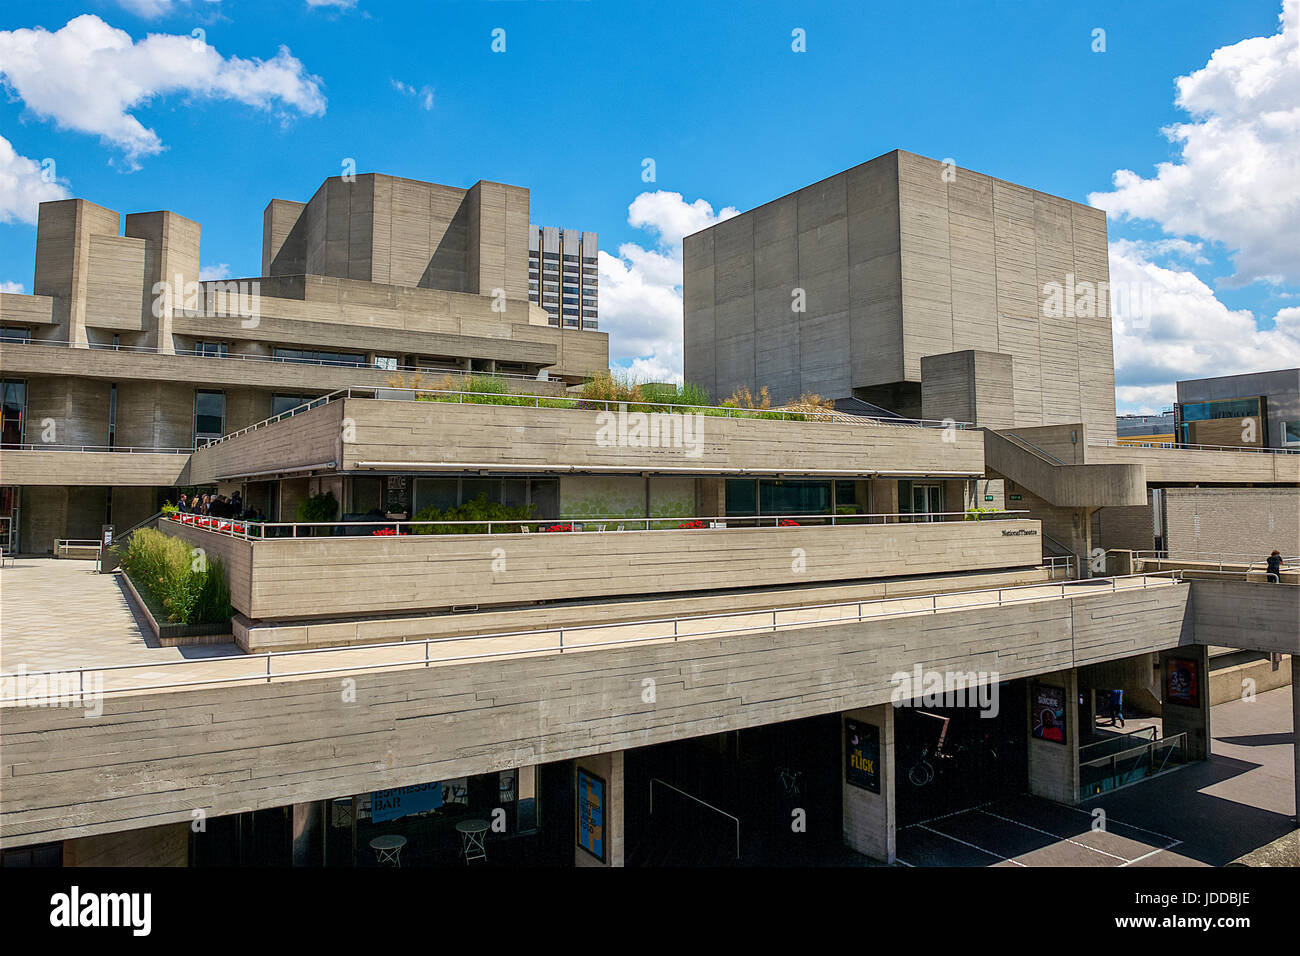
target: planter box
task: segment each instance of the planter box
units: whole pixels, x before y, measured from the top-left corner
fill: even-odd
[[[228,643],[234,640],[231,622],[224,622],[201,624],[181,624],[164,622],[160,623],[154,616],[148,605],[125,572],[118,570],[118,574],[135,606],[144,616],[160,645],[165,647]]]

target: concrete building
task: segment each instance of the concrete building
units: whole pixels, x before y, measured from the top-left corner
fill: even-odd
[[[1206,509],[1220,495],[1285,535],[1286,505],[1300,499],[1300,456],[1269,449],[1130,447],[1117,444],[1109,344],[1090,316],[1031,326],[1033,287],[1105,280],[1105,231],[1099,212],[897,152],[687,239],[686,377],[714,391],[769,385],[780,403],[815,391],[839,405],[774,409],[592,401],[531,381],[507,398],[384,379],[369,363],[330,368],[352,380],[285,414],[190,426],[205,441],[178,454],[186,483],[264,503],[268,520],[154,515],[147,525],[221,575],[232,609],[208,634],[156,620],[148,580],[82,574],[76,602],[64,602],[69,562],[30,558],[0,572],[5,670],[0,687],[0,830],[4,865],[626,865],[897,861],[910,826],[1011,797],[1087,811],[1114,791],[1209,757],[1212,649],[1230,647],[1279,661],[1300,651],[1300,569],[1271,584],[1250,560],[1204,561],[1185,534],[1158,556],[1104,519],[1151,511],[1155,491]],[[465,239],[413,239],[413,258],[464,247],[465,272],[402,266],[380,247],[379,178],[357,198],[270,212],[267,272],[281,255],[326,264],[301,287],[374,292],[376,272],[401,273],[389,329],[418,326],[420,296],[492,298],[473,268],[473,190],[439,208],[448,223],[467,202]],[[30,439],[4,456],[4,479],[25,489],[80,467],[81,449],[35,449]],[[552,327],[545,309],[523,303],[519,325],[499,319],[495,343],[543,343],[534,330],[601,343],[600,333]],[[1154,722],[1141,742],[1102,725],[1099,703],[1119,689]],[[294,522],[296,502],[333,497],[333,513],[318,522]],[[146,359],[231,369],[244,363],[149,353]],[[1148,859],[1138,837],[1103,853],[1112,859]],[[6,363],[43,346],[5,342]],[[442,191],[414,191],[420,217]],[[777,315],[802,292],[808,312]],[[420,287],[435,274],[464,291]],[[1103,336],[1107,369],[1091,377]]]
[[[3,463],[0,468],[0,542],[6,552],[50,553],[59,539],[95,539],[105,521],[124,529],[156,512],[170,488],[188,484],[187,456],[198,445],[349,385],[454,383],[473,373],[489,373],[520,391],[555,393],[608,366],[608,338],[603,333],[554,327],[528,296],[528,190],[485,181],[464,189],[376,174],[326,180],[307,203],[272,199],[264,212],[261,276],[199,282],[200,224],[168,211],[121,215],[81,199],[41,204],[32,295],[0,294],[0,364],[3,393]],[[280,515],[279,502],[268,502],[268,513]]]
[[[1116,418],[1117,439],[1123,444],[1174,443],[1174,411],[1170,409],[1158,415],[1142,415],[1126,414]]]
[[[589,330],[598,330],[598,242],[596,233],[529,225],[529,301],[545,308],[552,326]]]
[[[1177,382],[1177,442],[1182,445],[1215,445],[1300,450],[1300,368],[1183,381]]]
[[[903,151],[894,151],[687,237],[683,241],[685,378],[724,398],[738,388],[769,388],[774,401],[789,401],[809,392],[831,399],[856,397],[909,417],[922,417],[921,359],[973,351],[994,356],[990,375],[1006,393],[998,425],[1033,427],[1083,421],[1098,438],[1115,437],[1112,341],[1109,315],[1105,212]]]

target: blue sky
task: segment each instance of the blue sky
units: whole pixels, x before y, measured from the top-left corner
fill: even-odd
[[[1282,0],[1129,3],[963,2],[928,4],[519,0],[515,2],[325,2],[304,0],[44,0],[0,12],[1,136],[13,147],[0,162],[0,282],[31,292],[35,230],[24,202],[24,160],[54,160],[59,188],[123,212],[169,208],[203,224],[203,266],[240,277],[260,272],[261,212],[270,197],[305,199],[349,157],[358,168],[464,186],[482,178],[528,186],[534,222],[598,231],[603,252],[602,318],[616,363],[656,376],[680,371],[679,239],[729,208],[745,210],[894,148],[907,149],[1082,202],[1111,190],[1114,172],[1129,169],[1141,180],[1103,207],[1127,213],[1110,221],[1112,277],[1151,283],[1160,302],[1145,321],[1116,332],[1121,411],[1165,405],[1176,377],[1300,364],[1300,182],[1285,182],[1300,151],[1300,85],[1285,78],[1300,28],[1279,37]],[[76,76],[85,51],[109,36],[126,45],[98,78]],[[130,54],[150,33],[191,39],[197,29],[208,46],[201,68],[174,43]],[[1193,112],[1176,105],[1175,79],[1205,70],[1216,50],[1226,50],[1190,96]],[[1227,357],[1205,344],[1218,333],[1243,343]],[[1193,125],[1191,138],[1173,142],[1161,130],[1179,123]],[[806,31],[806,52],[791,51],[793,29]],[[655,160],[655,182],[641,179],[646,157]],[[505,52],[491,50],[496,29],[505,30]],[[1105,52],[1093,51],[1096,28],[1105,29]],[[57,32],[85,13],[77,35]],[[40,27],[54,36],[7,32]]]

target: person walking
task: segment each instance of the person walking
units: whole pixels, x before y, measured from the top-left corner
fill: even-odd
[[[180,514],[188,513],[189,509],[186,496],[181,493],[177,505],[177,509]]]
[[[1111,705],[1111,725],[1123,728],[1124,724],[1123,707],[1123,693],[1122,689],[1113,689],[1110,691]]]
[[[1267,560],[1266,569],[1266,580],[1271,583],[1280,583],[1280,576],[1282,564],[1282,560],[1280,554],[1277,550],[1273,550]]]

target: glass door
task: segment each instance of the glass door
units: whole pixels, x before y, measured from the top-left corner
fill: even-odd
[[[932,484],[913,483],[912,488],[912,506],[913,520],[926,522],[940,520],[937,516],[943,512],[942,499],[942,485]]]
[[[17,554],[19,545],[19,530],[20,520],[19,509],[20,495],[19,488],[15,486],[2,486],[0,490],[0,546],[6,554]]]

